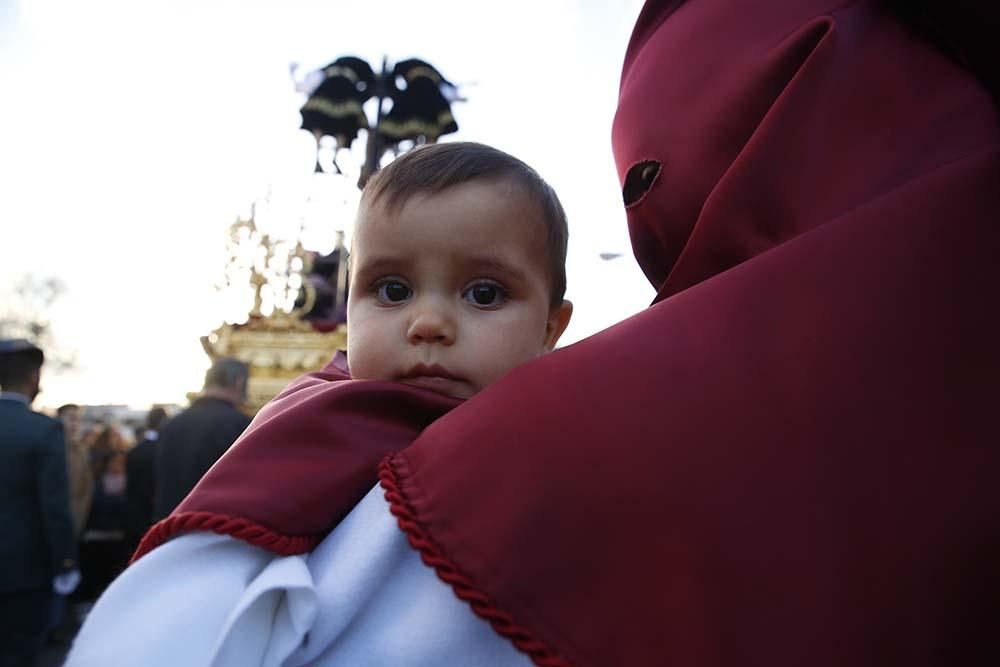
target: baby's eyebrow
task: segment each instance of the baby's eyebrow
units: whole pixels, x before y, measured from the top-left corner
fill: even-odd
[[[467,270],[500,276],[511,282],[524,282],[527,278],[525,271],[506,259],[495,254],[491,253],[462,258],[462,264]],[[353,270],[355,276],[369,276],[406,270],[412,262],[412,258],[388,255],[363,258]]]
[[[377,256],[369,259],[367,258],[359,263],[355,269],[355,274],[367,274],[385,272],[391,272],[400,268],[405,262],[404,258],[389,256]]]
[[[491,254],[489,255],[479,255],[469,258],[466,263],[470,267],[476,270],[492,273],[501,274],[510,279],[523,282],[526,278],[523,270],[501,257]]]

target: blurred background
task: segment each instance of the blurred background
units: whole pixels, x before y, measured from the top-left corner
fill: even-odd
[[[643,309],[655,295],[633,260],[609,141],[621,65],[641,0],[512,0],[507,3],[283,0],[279,2],[206,0],[0,0],[0,339],[26,338],[46,351],[35,408],[63,421],[68,478],[51,480],[69,544],[54,596],[43,576],[38,592],[12,571],[3,590],[12,619],[32,612],[46,643],[37,665],[58,665],[93,602],[124,567],[149,524],[169,512],[157,490],[169,487],[168,462],[181,459],[163,425],[228,420],[233,432],[218,443],[198,443],[216,459],[246,425],[251,414],[295,376],[322,366],[345,341],[345,266],[360,184],[372,170],[424,142],[466,140],[491,144],[528,162],[557,190],[570,221],[567,295],[576,308],[562,345],[572,344]],[[7,382],[0,436],[16,438],[16,407],[35,387]],[[15,511],[14,487],[35,476],[4,460],[11,482],[1,510]],[[43,522],[15,519],[27,531],[10,549],[34,550]]]
[[[428,62],[458,91],[451,108],[459,130],[439,139],[483,141],[516,155],[535,167],[558,191],[570,219],[568,295],[577,308],[563,344],[571,344],[646,307],[654,294],[632,258],[609,141],[621,64],[640,1],[533,0],[502,3],[368,1],[364,2],[152,0],[0,0],[0,80],[5,90],[0,115],[0,316],[8,338],[27,327],[48,353],[36,409],[51,410],[67,402],[86,406],[87,417],[139,427],[150,405],[183,406],[190,392],[198,389],[211,360],[201,339],[246,322],[254,301],[232,276],[234,223],[254,218],[257,230],[323,257],[349,238],[368,132],[361,130],[353,146],[336,152],[338,175],[329,141],[318,154],[324,171],[317,172],[317,139],[302,126],[301,111],[321,69],[343,56],[357,56],[379,70],[412,57]],[[373,98],[364,109],[374,119]]]

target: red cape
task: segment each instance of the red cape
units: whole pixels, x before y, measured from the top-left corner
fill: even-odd
[[[258,413],[249,427],[172,514],[151,528],[138,547],[133,561],[179,533],[195,530],[208,530],[233,536],[281,555],[307,553],[321,541],[376,483],[378,463],[389,453],[407,447],[427,425],[458,404],[458,400],[397,384],[351,380],[344,355],[339,353],[323,370],[298,378]]]
[[[635,254],[659,292],[658,305],[600,334],[523,366],[428,427],[414,443],[381,464],[381,483],[411,542],[456,592],[539,665],[771,665],[1000,664],[996,636],[1000,590],[996,565],[1000,550],[1000,429],[993,414],[1000,389],[1000,316],[995,305],[1000,251],[1000,122],[989,95],[971,75],[870,1],[769,0],[738,11],[722,0],[649,3],[639,20],[626,58],[614,134],[615,155],[623,184],[634,164],[652,160],[661,166],[647,193],[627,207]],[[272,507],[276,496],[311,497],[310,487],[341,484],[316,466],[291,489],[268,470],[237,478],[248,488],[241,512],[252,513],[273,530],[290,535]],[[296,503],[295,509],[319,518],[308,525],[332,525],[352,504]],[[277,408],[271,448],[288,442],[276,424],[295,422]],[[382,385],[387,407],[413,391]],[[368,475],[371,455],[343,462]]]

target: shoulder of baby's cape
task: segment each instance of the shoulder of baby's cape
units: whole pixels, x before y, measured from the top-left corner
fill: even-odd
[[[321,369],[304,374],[291,381],[271,402],[277,401],[300,392],[318,387],[328,386],[334,383],[344,383],[353,381],[347,364],[346,355],[343,351],[338,351],[330,361]]]
[[[283,392],[260,410],[250,425],[169,517],[156,524],[142,541],[134,559],[182,532],[209,531],[225,534],[277,554],[287,555],[307,552],[341,520],[377,482],[378,464],[387,454],[407,448],[429,424],[461,403],[460,399],[393,382],[352,379],[341,361],[336,357],[327,367],[294,380]]]

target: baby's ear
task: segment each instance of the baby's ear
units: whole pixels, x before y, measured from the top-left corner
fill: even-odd
[[[550,311],[546,326],[545,345],[546,351],[552,351],[561,336],[569,324],[573,310],[573,304],[568,300],[563,300],[560,305]]]

